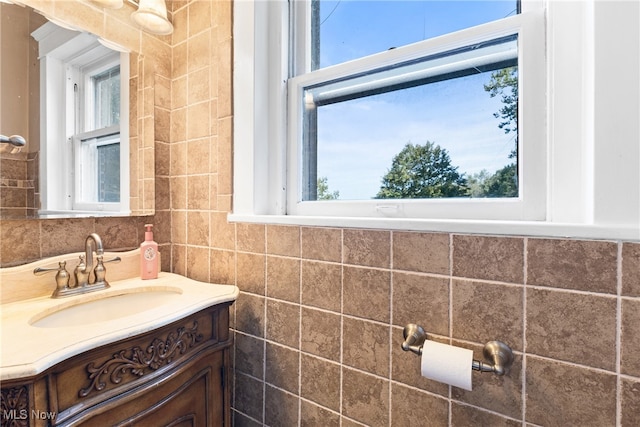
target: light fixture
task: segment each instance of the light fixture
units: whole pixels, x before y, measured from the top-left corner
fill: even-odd
[[[91,0],[92,2],[105,8],[118,9],[122,7],[124,3],[124,0]]]
[[[138,10],[132,13],[131,20],[144,30],[157,35],[167,35],[173,33],[173,27],[167,16],[167,12],[165,0],[139,0]]]

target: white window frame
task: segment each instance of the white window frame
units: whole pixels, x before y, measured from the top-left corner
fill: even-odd
[[[543,168],[545,213],[543,219],[457,219],[453,217],[393,218],[340,216],[290,215],[286,206],[287,173],[286,160],[286,103],[288,68],[284,65],[288,56],[288,9],[286,1],[254,2],[234,2],[234,205],[230,221],[346,227],[357,227],[457,232],[640,239],[640,129],[637,119],[640,114],[639,62],[640,42],[638,2],[588,0],[572,2],[550,0],[532,3],[525,0],[523,4],[542,4],[546,19],[544,27],[546,73],[544,87],[545,98],[543,143],[545,147],[544,159],[537,167]],[[522,140],[522,147],[529,143]]]
[[[534,4],[530,2],[524,4],[522,13],[508,18],[409,45],[323,69],[304,73],[290,79],[288,89],[288,147],[287,214],[310,216],[424,218],[441,219],[544,220],[546,213],[545,184],[546,176],[545,161],[546,155],[545,136],[545,102],[544,17],[539,3]],[[519,99],[529,100],[519,106],[519,197],[509,198],[468,198],[416,200],[399,199],[301,201],[301,185],[300,165],[303,161],[301,151],[303,128],[303,114],[302,101],[304,89],[310,86],[363,73],[393,64],[402,63],[490,41],[512,35],[518,35],[518,83]],[[305,51],[310,51],[310,45],[296,47]],[[302,27],[295,30],[310,33]],[[310,23],[310,18],[301,20]]]
[[[62,28],[49,21],[31,34],[39,43],[41,101],[40,112],[41,118],[40,177],[41,207],[38,214],[42,216],[62,214],[85,216],[90,215],[119,214],[126,215],[130,214],[129,159],[129,54],[125,52],[114,53],[112,57],[98,61],[83,70],[71,65],[74,61],[78,62],[84,54],[91,59],[91,49],[100,45],[97,36]],[[120,121],[125,125],[119,126],[120,138],[120,178],[121,190],[119,203],[83,203],[78,200],[77,183],[80,178],[78,159],[74,145],[75,137],[94,122],[84,105],[91,100],[92,95],[78,88],[86,87],[91,75],[112,65],[114,57],[119,57],[120,68],[121,90]]]

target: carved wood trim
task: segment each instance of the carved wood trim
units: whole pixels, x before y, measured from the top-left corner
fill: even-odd
[[[122,377],[127,371],[140,377],[151,371],[156,370],[172,362],[176,356],[183,354],[203,339],[203,335],[198,333],[198,322],[194,321],[191,328],[181,327],[167,335],[166,339],[154,338],[145,350],[138,346],[121,350],[113,354],[112,358],[97,366],[92,362],[86,366],[89,384],[86,388],[81,388],[78,393],[79,397],[85,397],[94,391],[102,391],[107,385],[107,381],[114,386],[122,381]]]
[[[0,418],[2,426],[11,427],[29,427],[30,424],[29,419],[30,412],[29,401],[29,390],[27,386],[17,386],[19,387],[7,388],[1,388]]]

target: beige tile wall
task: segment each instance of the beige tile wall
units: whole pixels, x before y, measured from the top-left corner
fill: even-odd
[[[155,111],[155,143],[156,216],[149,218],[24,221],[0,221],[1,243],[0,261],[4,265],[79,249],[88,231],[102,232],[110,247],[136,247],[141,239],[142,223],[152,219],[156,224],[156,239],[163,244],[165,268],[204,281],[238,284],[242,292],[234,308],[234,420],[236,426],[413,426],[541,425],[552,426],[635,426],[640,424],[640,244],[631,242],[462,235],[457,234],[242,224],[226,222],[232,196],[231,2],[175,1],[169,3],[174,24],[171,74],[161,83],[170,89],[170,108]],[[477,359],[486,340],[501,339],[513,346],[517,358],[508,377],[474,373],[474,390],[470,392],[426,380],[419,375],[419,357],[401,351],[402,327],[411,321],[423,325],[434,339],[473,349]]]

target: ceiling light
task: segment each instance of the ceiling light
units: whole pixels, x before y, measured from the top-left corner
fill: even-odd
[[[144,30],[157,35],[167,35],[173,33],[173,27],[167,16],[167,12],[166,5],[164,0],[140,0],[138,6],[138,10],[132,13],[131,20]]]

